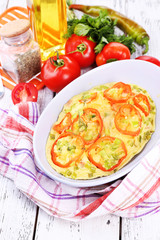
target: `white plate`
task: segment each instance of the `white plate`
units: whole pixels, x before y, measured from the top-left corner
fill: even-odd
[[[151,148],[155,145],[158,140],[160,136],[160,68],[153,64],[145,61],[135,60],[124,60],[107,64],[96,68],[86,73],[75,80],[58,93],[56,97],[50,102],[40,117],[35,129],[33,140],[33,145],[36,161],[38,166],[51,178],[57,181],[76,187],[88,187],[95,186],[110,182],[117,179],[131,171],[140,161],[143,156],[148,153]],[[51,168],[47,161],[45,153],[45,149],[46,143],[51,127],[56,120],[64,105],[69,99],[75,95],[87,90],[95,86],[103,84],[109,82],[113,82],[117,82],[121,81],[125,83],[131,83],[136,84],[148,91],[154,101],[156,105],[157,110],[156,119],[156,130],[153,134],[150,140],[145,147],[142,152],[137,155],[134,159],[121,169],[112,175],[95,179],[87,180],[76,180],[67,178],[61,175]]]

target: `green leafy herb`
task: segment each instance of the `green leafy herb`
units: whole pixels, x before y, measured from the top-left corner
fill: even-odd
[[[110,42],[119,42],[127,46],[131,52],[131,54],[136,51],[135,50],[135,46],[133,43],[133,38],[130,36],[123,35],[119,35],[119,36],[115,34],[115,27],[117,23],[116,19],[114,21],[109,17],[107,11],[105,10],[101,10],[99,16],[97,17],[92,17],[88,15],[84,14],[80,19],[75,18],[68,21],[68,28],[67,32],[64,37],[68,38],[73,34],[75,34],[79,36],[88,36],[89,40],[91,40],[97,43],[97,45],[95,48],[95,52],[97,53],[101,52],[101,51],[106,44]]]
[[[72,0],[67,0],[66,3],[67,17],[68,20],[74,19],[75,17],[74,11],[71,9],[69,9],[69,7],[72,3]]]
[[[74,33],[77,35],[82,36],[86,36],[92,28],[90,26],[80,23],[76,25],[74,29]]]

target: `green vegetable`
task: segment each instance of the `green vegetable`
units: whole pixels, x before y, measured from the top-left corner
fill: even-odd
[[[88,177],[91,178],[93,177],[93,173],[88,173]]]
[[[79,169],[80,168],[76,165],[75,164],[74,169],[75,171]]]
[[[71,176],[72,172],[68,169],[67,169],[64,174],[66,176]]]
[[[95,90],[100,91],[104,90],[109,88],[110,87],[103,85],[99,85],[101,86],[94,87]]]
[[[73,172],[71,177],[74,179],[78,178],[77,177],[77,174],[74,172]]]
[[[87,129],[87,125],[80,117],[79,115],[79,120],[78,121],[80,132],[82,131],[86,131]]]
[[[76,146],[74,144],[73,146],[69,146],[67,147],[67,151],[72,151],[72,153],[74,153],[76,148]]]
[[[66,3],[67,17],[68,20],[74,19],[75,17],[75,15],[72,9],[71,9],[68,7],[72,4],[72,0],[67,0]]]
[[[68,38],[73,34],[75,34],[79,36],[88,36],[90,41],[91,40],[97,43],[97,45],[95,48],[95,52],[97,53],[101,52],[101,51],[106,44],[110,42],[119,42],[127,46],[131,52],[131,53],[135,52],[135,46],[133,43],[133,39],[131,36],[121,35],[119,36],[115,34],[115,27],[117,22],[115,19],[114,21],[109,17],[107,11],[103,10],[99,12],[99,16],[94,18],[88,15],[84,14],[81,19],[72,19],[68,21],[68,27],[67,34],[65,34],[64,38]]]
[[[72,4],[70,7],[70,9],[76,9],[82,11],[83,13],[88,14],[95,17],[99,15],[100,11],[105,10],[108,12],[108,16],[114,21],[115,19],[117,22],[117,27],[118,27],[125,33],[132,37],[136,43],[142,46],[145,46],[143,53],[147,53],[148,51],[148,46],[149,36],[143,27],[142,27],[134,21],[128,18],[122,14],[114,10],[107,7],[99,6],[88,6],[77,4]]]
[[[144,133],[143,138],[145,140],[149,140],[151,138],[152,132],[153,131],[148,131]]]
[[[142,136],[140,134],[139,139],[140,144],[142,140]]]
[[[49,138],[54,140],[55,138],[55,134],[51,134],[51,132],[49,136],[51,137]]]

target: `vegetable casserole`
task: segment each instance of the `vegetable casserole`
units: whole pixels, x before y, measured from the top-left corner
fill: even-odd
[[[57,122],[54,123],[49,134],[46,146],[46,154],[49,164],[59,173],[69,178],[76,179],[90,179],[110,175],[117,171],[129,162],[137,154],[142,150],[151,137],[151,136],[155,129],[155,122],[156,108],[154,103],[147,91],[134,84],[126,84],[122,82],[113,82],[95,87],[85,92],[83,92],[75,96],[66,103],[62,111],[59,115]]]

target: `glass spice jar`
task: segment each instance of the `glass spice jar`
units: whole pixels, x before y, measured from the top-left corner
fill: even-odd
[[[28,20],[24,19],[18,19],[20,20],[16,20],[9,22],[2,27],[0,29],[1,42],[0,43],[0,59],[3,70],[17,83],[21,82],[25,82],[29,80],[41,71],[41,64],[40,49],[38,43],[33,40],[32,33],[30,29],[30,23]]]

